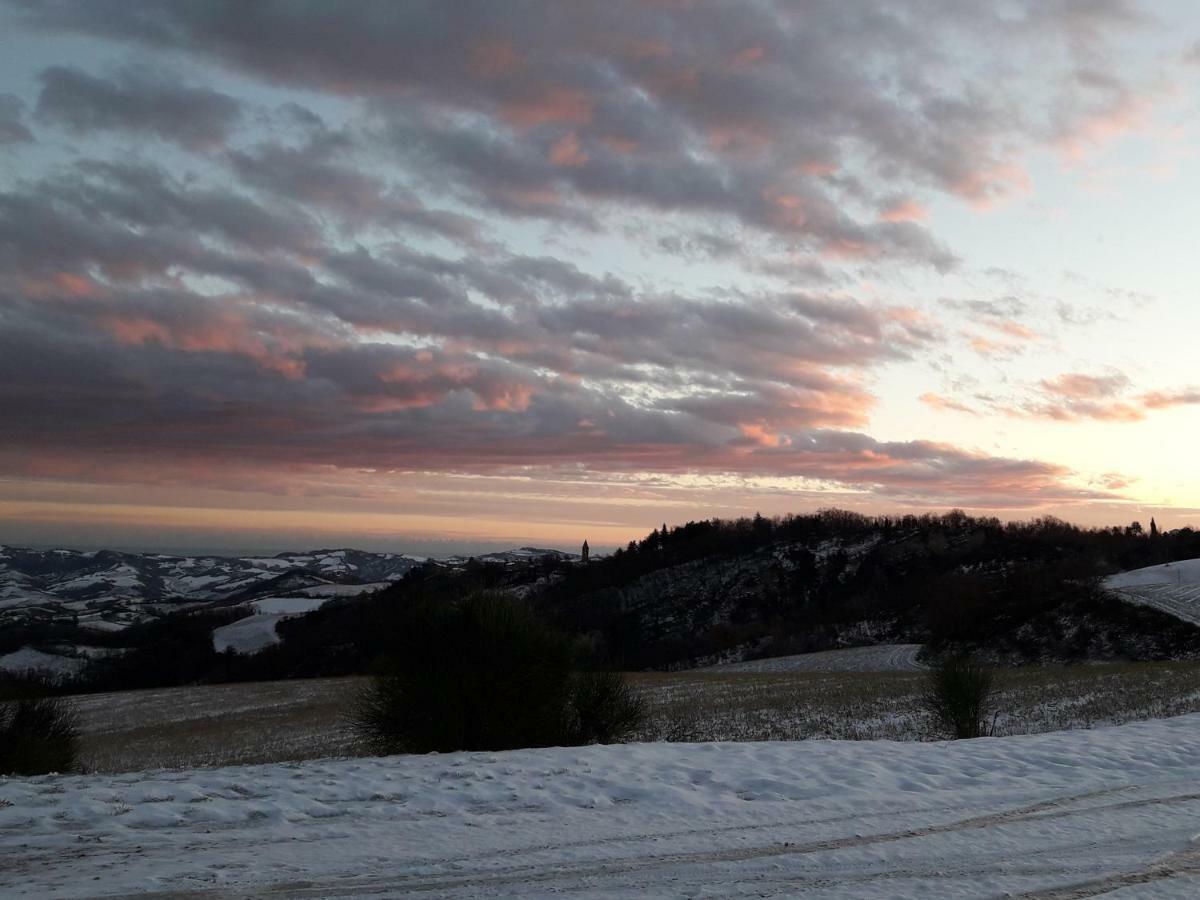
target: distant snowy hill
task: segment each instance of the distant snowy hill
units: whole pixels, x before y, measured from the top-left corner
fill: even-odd
[[[0,627],[14,622],[43,623],[61,622],[101,631],[117,630],[171,612],[210,606],[279,600],[271,609],[257,608],[264,615],[296,614],[314,608],[313,598],[348,597],[379,589],[402,578],[410,569],[429,561],[424,557],[343,549],[283,553],[270,557],[186,556],[126,553],[111,551],[34,550],[0,546]],[[560,551],[523,548],[475,557],[484,562],[515,564],[550,556],[560,560],[574,558]],[[468,564],[470,557],[451,557],[433,562],[455,569]]]
[[[1187,622],[1200,625],[1200,559],[1189,559],[1152,566],[1120,573],[1107,578],[1104,583],[1106,587],[1128,601],[1158,609]]]

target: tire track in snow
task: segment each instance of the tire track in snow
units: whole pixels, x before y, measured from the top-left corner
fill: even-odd
[[[212,900],[246,896],[341,897],[386,894],[393,896],[435,892],[473,891],[556,881],[619,877],[667,867],[744,862],[774,857],[807,855],[997,827],[1023,822],[1050,820],[1089,814],[1109,814],[1123,810],[1200,801],[1200,792],[1138,799],[1102,805],[1075,806],[1083,801],[1104,798],[1130,789],[1119,787],[1048,799],[1012,809],[949,822],[868,835],[855,835],[794,844],[776,842],[766,845],[727,850],[665,853],[605,860],[518,865],[464,872],[339,878],[203,890],[162,892],[137,895],[158,900]],[[1028,900],[1061,900],[1094,896],[1122,886],[1121,878],[1154,880],[1200,869],[1200,848],[1162,861],[1141,872],[1114,876],[1093,882],[1026,895]],[[726,833],[736,828],[696,829],[694,836]],[[514,848],[506,852],[515,857],[541,848]],[[800,820],[792,824],[812,824],[811,820]],[[591,844],[612,843],[609,838]],[[743,831],[762,826],[744,826]]]
[[[1200,846],[1192,845],[1137,871],[1118,873],[1102,878],[1074,885],[1022,894],[1016,900],[1081,900],[1106,894],[1125,887],[1148,884],[1181,875],[1200,875]]]

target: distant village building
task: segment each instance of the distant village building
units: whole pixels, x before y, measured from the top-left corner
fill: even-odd
[[[585,539],[582,546],[581,555],[581,559],[582,563],[586,564],[589,560],[589,556],[590,552],[588,543]]]

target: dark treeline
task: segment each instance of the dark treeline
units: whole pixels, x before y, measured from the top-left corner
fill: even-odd
[[[960,646],[1011,662],[1068,661],[1086,658],[1158,658],[1200,651],[1197,630],[1164,614],[1123,604],[1099,589],[1098,576],[1122,570],[1200,556],[1200,533],[1188,527],[1164,534],[1135,522],[1123,527],[1083,528],[1052,517],[1009,523],[954,511],[945,514],[870,516],[834,509],[811,514],[702,521],[661,529],[585,567],[575,567],[541,596],[542,603],[561,628],[592,635],[600,653],[630,668],[655,668],[687,663],[740,647],[755,655],[777,655],[826,649],[846,644],[850,624],[877,622],[876,637],[927,643],[935,650]],[[632,608],[629,586],[638,580],[657,584],[655,572],[694,569],[689,583],[694,596],[729,570],[720,562],[757,555],[754,586],[726,619],[710,625],[697,616],[697,627],[665,634],[644,609]],[[856,558],[849,551],[857,545],[871,547]],[[815,550],[827,541],[832,547],[819,557]]]
[[[311,614],[277,623],[280,643],[250,656],[214,652],[211,631],[250,612],[246,605],[170,616],[106,636],[56,625],[53,635],[32,629],[0,635],[4,647],[72,642],[123,649],[124,653],[93,661],[73,689],[108,690],[197,683],[370,673],[397,645],[413,603],[453,603],[480,590],[503,590],[523,596],[546,621],[586,642],[597,662],[639,669],[684,665],[737,647],[749,655],[777,655],[879,640],[912,640],[934,649],[967,648],[1009,663],[1107,658],[1134,659],[1200,655],[1200,631],[1161,613],[1118,602],[1099,588],[1098,577],[1109,572],[1200,556],[1200,533],[1188,528],[1161,533],[1155,527],[1083,528],[1052,518],[1010,523],[953,512],[942,515],[866,516],[838,509],[805,515],[702,521],[655,529],[643,539],[585,565],[545,559],[525,566],[473,563],[458,571],[430,564],[412,570],[394,586],[366,597],[332,601]]]
[[[1136,521],[1127,526],[1085,528],[1050,516],[1024,521],[1003,522],[995,517],[971,517],[959,509],[942,514],[870,516],[840,509],[826,509],[811,514],[693,521],[671,528],[665,526],[578,571],[560,588],[565,593],[594,590],[619,584],[656,569],[719,554],[738,555],[777,542],[804,542],[823,539],[855,540],[878,534],[887,539],[901,534],[940,533],[951,535],[973,532],[987,535],[990,556],[1002,556],[1007,552],[1021,553],[1020,558],[1048,561],[1082,557],[1093,560],[1110,572],[1200,556],[1200,532],[1188,527],[1169,532],[1151,531]]]

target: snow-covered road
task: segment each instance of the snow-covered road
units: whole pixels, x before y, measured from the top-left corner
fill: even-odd
[[[423,896],[452,897],[765,897],[1147,897],[1200,897],[1200,715],[1104,729],[941,744],[837,742],[620,746],[331,761],[128,775],[0,780],[0,896],[74,897],[147,893],[173,898]]]

